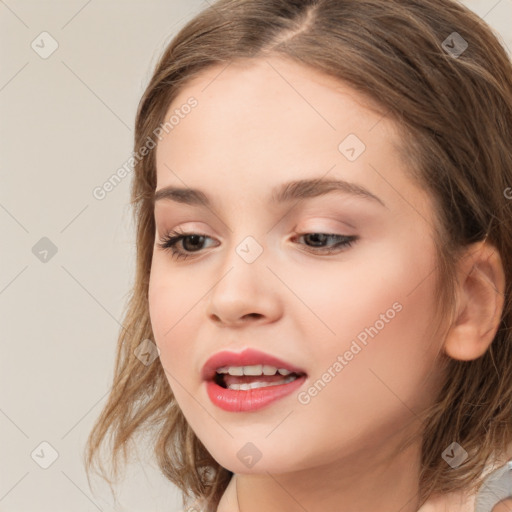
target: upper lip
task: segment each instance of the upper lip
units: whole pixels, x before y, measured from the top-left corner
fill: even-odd
[[[290,363],[284,361],[276,357],[258,350],[248,348],[240,352],[221,351],[213,355],[207,360],[202,369],[201,376],[203,380],[212,380],[216,373],[217,369],[227,366],[234,366],[267,365],[273,366],[279,369],[286,369],[294,373],[301,375],[306,375],[303,370]]]

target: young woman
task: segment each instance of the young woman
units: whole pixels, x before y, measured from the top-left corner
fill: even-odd
[[[109,399],[88,441],[86,462],[89,469],[110,433],[114,467],[136,433],[151,431],[155,456],[163,473],[182,490],[188,510],[230,512],[316,511],[449,512],[474,510],[477,491],[489,474],[512,457],[512,339],[510,334],[512,265],[512,67],[506,53],[488,26],[467,8],[449,0],[220,0],[191,20],[165,49],[143,96],[137,113],[132,198],[137,226],[137,274],[119,343],[115,376]]]

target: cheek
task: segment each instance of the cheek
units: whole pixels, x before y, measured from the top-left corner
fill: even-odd
[[[150,316],[155,342],[160,351],[160,361],[171,390],[181,410],[190,415],[196,406],[191,394],[195,392],[195,386],[200,383],[199,374],[195,374],[194,360],[197,355],[194,351],[196,348],[193,343],[197,321],[190,310],[197,299],[189,305],[189,301],[181,297],[174,286],[161,284],[153,287],[148,295]]]
[[[197,319],[195,316],[194,307],[199,307],[198,302],[202,293],[187,285],[178,275],[174,276],[170,275],[169,271],[164,269],[164,265],[154,262],[151,274],[148,292],[149,313],[155,341],[160,350],[160,360],[169,377],[174,376],[180,381],[180,375],[190,375],[194,354],[194,347],[193,342],[198,325]],[[187,340],[192,340],[188,344]]]
[[[331,311],[330,324],[338,336],[324,335],[310,359],[314,368],[306,392],[311,393],[309,404],[296,406],[295,423],[305,430],[311,429],[310,437],[321,431],[329,434],[318,440],[314,455],[319,463],[333,456],[333,445],[340,446],[340,450],[349,452],[362,444],[377,449],[379,444],[412,421],[412,427],[420,425],[415,421],[415,415],[431,402],[440,381],[440,375],[435,369],[436,346],[429,334],[429,302],[431,292],[429,283],[425,282],[422,287],[408,296],[410,286],[389,288],[381,281],[339,301],[344,310]],[[343,443],[348,439],[352,441],[347,445]]]
[[[397,406],[410,415],[407,408],[422,407],[436,388],[436,358],[440,348],[440,340],[433,339],[433,316],[435,304],[433,262],[430,246],[421,248],[414,254],[404,248],[392,254],[383,247],[377,254],[388,254],[385,258],[361,258],[344,266],[344,272],[326,277],[318,272],[309,274],[299,287],[299,292],[308,297],[308,304],[329,329],[317,322],[310,330],[309,338],[318,340],[309,355],[314,371],[311,381],[313,385],[318,381],[318,395],[324,396],[312,399],[319,404],[336,403],[357,415],[367,416],[369,410],[378,411],[385,417],[385,410]],[[311,282],[324,283],[322,287],[312,287]],[[358,267],[358,272],[352,271],[350,266]],[[330,421],[338,421],[334,413]]]

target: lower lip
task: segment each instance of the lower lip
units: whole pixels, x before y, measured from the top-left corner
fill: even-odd
[[[208,395],[213,404],[224,410],[231,412],[248,412],[258,410],[288,395],[299,388],[305,380],[307,376],[302,376],[289,383],[278,385],[263,387],[247,390],[234,390],[221,387],[212,380],[206,382],[207,390]]]

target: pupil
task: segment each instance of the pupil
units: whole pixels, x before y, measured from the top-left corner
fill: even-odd
[[[191,240],[194,242],[199,243],[200,246],[203,241],[204,237],[200,235],[189,235],[183,239],[183,242],[184,248],[187,244],[188,246],[187,241]],[[194,243],[192,243],[192,251],[194,248]],[[191,248],[189,246],[189,249],[185,249],[188,250]],[[196,249],[198,248],[196,247],[195,247]]]
[[[313,244],[316,245],[321,245],[322,242],[324,242],[327,236],[327,235],[319,233],[313,233],[315,234],[306,235],[310,237],[310,240],[313,239]],[[320,243],[315,243],[315,238],[318,242],[318,239],[320,239]]]

